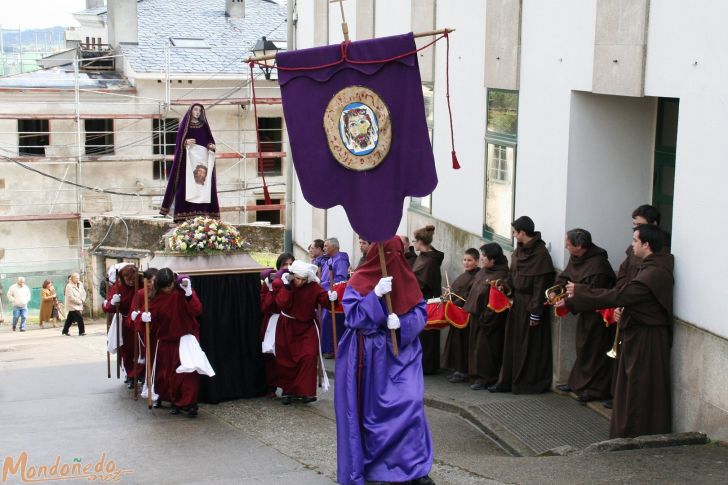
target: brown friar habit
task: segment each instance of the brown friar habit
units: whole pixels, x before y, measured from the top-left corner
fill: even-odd
[[[460,329],[450,325],[448,331],[443,356],[443,367],[451,369],[464,374],[468,374],[468,360],[469,338],[470,329],[467,327]],[[481,270],[477,267],[469,271],[464,272],[453,281],[450,289],[453,294],[452,299],[452,303],[459,307],[464,307],[465,301],[460,298],[467,299],[474,281],[475,275]]]
[[[440,296],[442,288],[442,279],[440,269],[445,254],[433,248],[429,251],[420,253],[415,261],[412,269],[416,277],[425,300],[431,298]],[[440,367],[440,330],[428,330],[419,333],[419,337],[422,347],[422,365],[424,374],[432,374],[438,371]]]
[[[577,313],[576,342],[576,358],[568,380],[568,386],[579,394],[585,393],[592,399],[608,399],[611,394],[613,360],[606,355],[613,345],[615,326],[605,326],[602,316],[596,312],[591,310]],[[585,285],[591,288],[611,289],[615,283],[615,274],[609,263],[607,253],[604,249],[593,245],[581,256],[571,256],[567,266],[555,282],[564,285],[570,281]],[[570,300],[566,300],[567,308],[575,313]]]
[[[511,257],[511,274],[505,285],[512,290],[513,303],[506,323],[503,362],[496,387],[504,391],[511,391],[516,394],[532,394],[546,392],[551,388],[552,378],[552,361],[550,309],[544,306],[544,294],[546,289],[553,285],[555,273],[551,258],[540,235],[537,231],[534,238],[525,244],[519,243]],[[540,325],[530,326],[531,315],[540,316]]]
[[[508,310],[498,313],[488,308],[490,289],[490,282],[498,279],[502,280],[508,278],[508,267],[505,263],[488,268],[483,268],[475,275],[470,293],[463,308],[471,314],[469,325],[470,329],[469,342],[469,359],[468,372],[473,379],[481,379],[487,386],[497,382],[502,360],[504,333]]]
[[[654,434],[669,433],[671,429],[670,350],[671,345],[673,286],[673,257],[670,253],[663,252],[646,256],[634,279],[621,288],[606,289],[591,289],[584,286],[577,286],[571,303],[577,311],[608,307],[625,307],[619,325],[621,345],[618,357],[613,409],[610,425],[610,438],[631,437]]]
[[[642,259],[634,255],[633,249],[631,244],[625,249],[625,258],[618,270],[615,288],[623,288],[625,285],[633,280],[637,274],[642,264]],[[611,394],[614,395],[615,391],[615,386],[617,378],[617,371],[618,367],[615,362],[612,366],[613,370],[611,388]],[[669,254],[670,252],[670,248],[666,245],[660,253]],[[619,343],[617,341],[617,353],[619,353],[619,347],[621,344],[621,338]]]

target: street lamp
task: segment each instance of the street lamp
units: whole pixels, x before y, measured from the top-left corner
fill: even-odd
[[[254,57],[263,57],[271,54],[275,55],[279,49],[278,48],[273,41],[267,40],[265,36],[262,36],[256,43],[252,50]],[[275,66],[275,59],[272,64],[267,64],[266,61],[263,61],[264,64],[257,64],[263,71],[266,80],[270,80],[272,71]]]

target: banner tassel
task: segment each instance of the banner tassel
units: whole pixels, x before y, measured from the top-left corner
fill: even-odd
[[[451,135],[451,145],[452,149],[451,153],[452,157],[452,167],[455,171],[461,168],[457,158],[454,143],[454,134],[453,121],[450,98],[449,66],[449,36],[447,32],[445,32],[444,36],[446,40],[446,95]]]

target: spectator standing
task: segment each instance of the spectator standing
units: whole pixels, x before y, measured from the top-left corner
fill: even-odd
[[[84,303],[86,299],[86,291],[80,281],[80,275],[74,272],[69,276],[69,280],[64,292],[64,297],[67,314],[66,320],[62,332],[63,335],[70,335],[69,330],[72,323],[78,323],[79,336],[85,336],[85,328],[82,313]]]
[[[21,276],[17,278],[17,282],[10,287],[7,297],[13,306],[13,311],[12,330],[16,331],[18,319],[20,321],[20,331],[25,332],[28,310],[28,303],[30,302],[31,296],[30,290],[25,284],[25,278]]]
[[[58,319],[57,315],[58,315],[56,307],[57,297],[56,289],[55,288],[50,280],[46,279],[43,283],[41,291],[41,297],[39,321],[40,328],[44,328],[44,322],[51,322],[54,328],[57,327],[56,323]],[[55,318],[54,315],[54,309],[55,311]]]

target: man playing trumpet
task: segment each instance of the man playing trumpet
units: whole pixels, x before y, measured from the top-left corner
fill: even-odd
[[[563,308],[578,315],[575,343],[576,343],[576,358],[567,383],[556,386],[560,391],[576,393],[579,401],[586,402],[598,399],[607,399],[611,396],[612,360],[605,353],[611,348],[614,337],[613,326],[605,327],[601,314],[594,311],[575,312],[572,300],[560,299],[553,304],[558,308]],[[563,288],[570,281],[597,289],[609,289],[614,286],[616,277],[610,264],[605,250],[593,244],[591,234],[586,230],[577,228],[568,231],[565,236],[565,247],[571,257],[563,272],[557,278],[555,282]]]
[[[566,285],[569,305],[578,312],[608,307],[624,307],[619,324],[621,344],[617,357],[617,368],[612,419],[610,423],[610,438],[631,437],[654,434],[669,433],[671,428],[670,352],[672,331],[673,271],[673,256],[663,251],[664,235],[656,225],[644,224],[635,228],[632,245],[634,255],[642,260],[641,267],[634,278],[622,287],[611,289],[597,289],[570,282]]]

